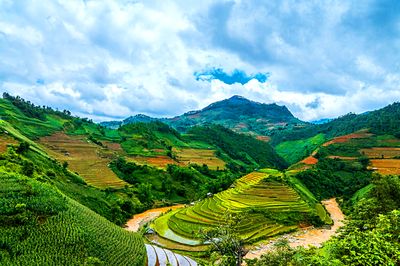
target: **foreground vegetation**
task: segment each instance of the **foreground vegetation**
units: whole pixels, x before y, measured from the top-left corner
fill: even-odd
[[[347,225],[343,228],[341,233],[336,237],[325,243],[323,247],[319,249],[314,248],[308,249],[292,249],[284,242],[273,252],[264,255],[260,260],[256,261],[248,262],[248,265],[357,265],[398,265],[400,262],[400,241],[398,236],[400,235],[400,196],[400,180],[398,176],[382,176],[376,175],[373,181],[373,188],[367,193],[349,209],[349,213]]]
[[[250,243],[296,229],[299,223],[319,225],[330,222],[323,208],[312,195],[296,178],[272,169],[265,169],[259,172],[254,172],[237,180],[231,188],[202,200],[191,207],[170,212],[155,221],[152,227],[158,235],[158,239],[166,239],[170,241],[164,241],[167,248],[177,248],[177,246],[167,243],[180,243],[179,248],[185,250],[194,250],[189,246],[198,246],[202,247],[201,232],[225,224],[225,215],[245,215],[246,219],[239,224],[236,232],[244,242]]]

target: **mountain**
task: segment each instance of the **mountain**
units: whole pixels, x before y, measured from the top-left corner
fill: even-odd
[[[157,121],[161,119],[154,118],[143,114],[138,114],[134,116],[131,116],[121,121],[105,121],[100,123],[100,125],[113,129],[115,129],[120,128],[118,127],[128,124],[141,122],[139,123],[147,123]]]
[[[326,118],[321,118],[323,119],[314,120],[309,123],[314,124],[324,124],[329,122],[333,120],[334,119]]]
[[[171,126],[181,132],[185,132],[191,127],[212,124],[216,124],[221,125],[234,131],[240,133],[246,133],[258,136],[264,136],[274,129],[286,128],[301,127],[306,123],[298,119],[284,106],[280,106],[276,104],[265,104],[249,100],[241,96],[236,95],[231,98],[216,102],[200,110],[191,111],[179,116],[172,118],[165,118],[159,119],[153,118],[143,115],[137,115],[121,121],[101,122],[103,126],[114,128],[125,124],[139,122],[150,122],[155,120],[159,120]]]
[[[194,126],[210,124],[218,124],[241,133],[249,133],[255,135],[265,135],[271,130],[278,128],[302,124],[304,123],[293,116],[285,106],[280,106],[276,104],[265,104],[252,101],[240,96],[236,95],[228,99],[213,103],[203,109],[196,111],[192,111],[176,117],[167,120],[167,123],[175,128],[179,131],[184,131],[188,128]]]

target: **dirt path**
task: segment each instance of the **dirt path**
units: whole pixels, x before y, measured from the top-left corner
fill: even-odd
[[[175,206],[166,207],[151,209],[139,214],[134,215],[125,225],[125,229],[129,231],[137,232],[141,226],[155,219],[162,214],[170,210],[173,210],[184,207],[186,205],[173,205]]]
[[[278,239],[272,240],[267,243],[261,244],[253,250],[249,251],[245,258],[248,259],[253,259],[258,258],[262,255],[274,249],[274,245],[278,240],[283,239],[287,239],[291,248],[300,247],[298,246],[307,247],[310,245],[314,246],[319,247],[325,242],[335,235],[337,230],[345,224],[343,222],[345,217],[340,208],[335,198],[333,198],[328,200],[322,201],[322,203],[330,214],[331,217],[334,223],[330,229],[313,228],[309,228],[303,229],[301,231],[281,236]]]

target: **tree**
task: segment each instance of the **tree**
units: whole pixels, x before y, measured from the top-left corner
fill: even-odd
[[[200,238],[205,242],[211,244],[211,250],[215,251],[221,255],[219,263],[222,265],[235,265],[239,266],[242,264],[242,260],[244,256],[247,252],[244,247],[244,240],[240,234],[238,233],[240,225],[243,224],[245,218],[242,214],[230,213],[226,213],[223,222],[219,226],[209,229],[200,232]]]
[[[17,153],[21,154],[29,150],[30,144],[24,141],[20,143],[16,151],[17,151]]]

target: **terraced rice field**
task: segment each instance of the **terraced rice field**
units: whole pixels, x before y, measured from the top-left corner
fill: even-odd
[[[163,155],[160,155],[151,157],[145,156],[130,156],[126,158],[129,161],[142,165],[148,165],[159,168],[166,168],[168,164],[177,164],[177,162],[171,158],[167,156]]]
[[[195,164],[201,165],[206,164],[210,169],[214,170],[218,169],[222,170],[225,169],[225,162],[217,157],[216,158],[215,152],[214,150],[204,149],[190,149],[184,148],[186,149],[174,149],[174,152],[176,152],[176,157],[180,164],[187,165],[192,163]]]
[[[44,137],[40,139],[39,143],[46,147],[47,152],[55,158],[62,162],[66,161],[69,165],[68,168],[82,176],[88,184],[101,188],[112,187],[119,188],[124,187],[127,183],[116,176],[116,174],[107,166],[110,162],[115,154],[114,151],[104,148],[87,141],[83,136],[70,136],[60,132],[50,136]]]
[[[239,233],[246,241],[251,242],[272,236],[295,229],[298,226],[285,226],[267,218],[261,213],[253,210],[266,210],[272,212],[295,212],[308,213],[313,209],[303,200],[295,190],[279,180],[283,174],[276,170],[265,170],[262,172],[254,172],[243,177],[235,182],[235,184],[229,189],[214,195],[190,207],[173,211],[162,216],[156,220],[151,226],[156,232],[161,239],[166,239],[167,241],[158,241],[159,244],[163,242],[168,246],[168,241],[191,247],[200,246],[202,243],[196,236],[199,231],[207,228],[211,228],[226,222],[225,219],[227,213],[246,213],[246,219],[239,226]]]
[[[206,164],[210,169],[215,170],[219,169],[221,170],[225,169],[225,162],[217,157],[214,150],[204,149],[198,149],[182,148],[178,149],[174,148],[173,151],[176,155],[176,160],[173,159],[165,155],[149,156],[133,156],[127,157],[127,160],[140,164],[145,165],[149,165],[160,168],[166,168],[168,164],[173,164],[177,165],[184,166],[191,164],[196,164],[201,165]]]
[[[332,140],[324,143],[323,146],[328,146],[332,144],[339,143],[343,143],[347,142],[352,139],[359,139],[371,137],[374,134],[368,133],[365,131],[360,131],[355,133],[354,133],[337,137],[336,137]]]
[[[192,259],[186,256],[181,255],[173,252],[167,249],[164,249],[157,246],[153,245],[146,244],[147,260],[147,266],[165,266],[169,265],[176,266],[197,266],[197,263]]]
[[[367,149],[362,149],[359,151],[363,154],[364,154],[370,158],[391,158],[395,157],[400,156],[400,148],[398,147],[375,147]]]
[[[372,159],[371,162],[372,169],[373,169],[380,173],[380,174],[387,175],[391,175],[389,174],[396,175],[400,175],[400,159]]]

